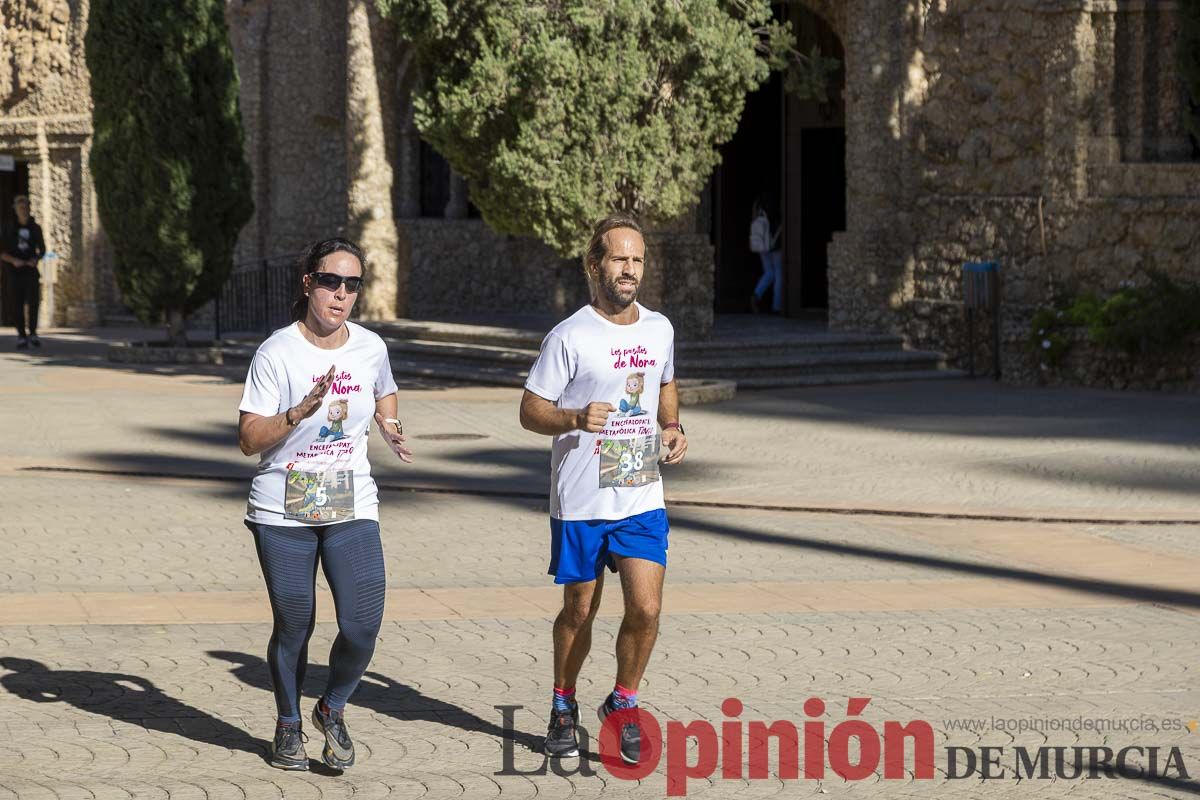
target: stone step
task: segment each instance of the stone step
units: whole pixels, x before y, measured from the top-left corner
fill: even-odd
[[[787,333],[776,336],[757,334],[723,338],[706,341],[681,341],[676,344],[677,352],[713,354],[755,353],[767,351],[802,350],[807,352],[830,351],[851,351],[902,348],[904,339],[899,335],[825,332]],[[393,322],[365,323],[391,343],[418,342],[425,344],[445,343],[465,347],[476,346],[480,347],[538,351],[546,331],[517,328],[428,321],[401,320]]]
[[[514,365],[504,366],[473,366],[458,362],[443,362],[427,359],[399,359],[392,357],[391,364],[394,375],[399,378],[409,378],[416,377],[453,383],[518,387],[523,387],[528,373],[528,369]],[[696,379],[681,379],[679,383],[680,401],[682,405],[694,405],[732,399],[736,391],[736,382],[728,380]]]
[[[947,368],[922,370],[917,369],[869,371],[836,373],[821,373],[805,375],[785,375],[739,379],[737,383],[738,389],[751,390],[797,387],[811,387],[923,380],[943,380],[963,378],[967,376],[965,371]]]
[[[694,377],[739,380],[744,377],[822,372],[870,371],[908,369],[937,369],[942,363],[942,355],[936,352],[904,350],[898,347],[888,349],[837,351],[790,349],[776,346],[746,353],[736,350],[708,350],[690,349],[677,354],[677,363],[680,370]],[[389,339],[388,344],[393,362],[402,361],[418,362],[428,360],[478,369],[484,374],[491,369],[528,369],[536,359],[537,350],[508,348],[502,346],[431,341]]]
[[[681,373],[697,377],[716,377],[737,380],[741,385],[745,379],[761,377],[765,378],[791,375],[838,374],[853,372],[890,372],[906,370],[936,370],[944,366],[943,354],[930,351],[908,350],[882,350],[859,352],[841,352],[817,354],[802,353],[764,354],[738,358],[716,358],[692,359],[681,356],[677,359],[677,367]]]

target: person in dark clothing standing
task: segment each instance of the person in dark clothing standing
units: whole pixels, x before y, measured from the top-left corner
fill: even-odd
[[[37,335],[38,314],[40,302],[40,275],[38,265],[46,251],[42,230],[31,215],[28,197],[22,195],[15,198],[14,205],[18,224],[4,235],[0,259],[9,273],[7,283],[11,290],[12,297],[4,302],[12,302],[18,336],[17,349],[26,349],[31,346],[40,348],[40,341]],[[26,307],[28,307],[28,330],[26,326]]]

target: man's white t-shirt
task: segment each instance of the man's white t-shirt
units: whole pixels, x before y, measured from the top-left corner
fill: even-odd
[[[347,322],[349,337],[341,347],[331,350],[318,348],[302,336],[296,323],[276,331],[259,347],[250,366],[239,410],[271,417],[298,404],[335,364],[336,375],[320,409],[293,428],[282,442],[261,453],[258,470],[251,487],[246,519],[256,523],[285,526],[332,524],[350,519],[378,519],[377,487],[370,475],[367,447],[376,401],[397,391],[384,341],[376,334],[352,322]]]
[[[664,507],[663,488],[657,469],[658,448],[657,417],[660,386],[673,380],[674,329],[665,316],[637,304],[638,321],[625,326],[608,321],[589,304],[559,324],[544,338],[538,359],[530,371],[524,388],[562,408],[582,409],[592,402],[607,402],[617,407],[600,434],[577,430],[555,436],[552,444],[550,515],[561,520],[619,520]]]

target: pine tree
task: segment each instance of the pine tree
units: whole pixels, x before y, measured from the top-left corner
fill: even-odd
[[[579,253],[595,219],[616,210],[632,212],[651,222],[673,219],[693,205],[719,160],[718,147],[735,134],[747,94],[766,80],[771,70],[793,64],[791,86],[802,94],[819,95],[837,61],[794,53],[794,40],[787,26],[774,22],[767,0],[475,0],[376,0],[415,49],[423,80],[415,95],[416,124],[421,133],[469,182],[472,200],[492,228],[502,233],[532,234],[567,256]]]
[[[93,101],[94,142],[90,159],[103,226],[114,250],[116,278],[125,302],[146,325],[165,319],[172,343],[183,343],[185,317],[217,295],[232,269],[232,255],[238,233],[252,215],[251,176],[243,151],[243,134],[238,104],[238,81],[221,0],[91,0],[85,46]]]

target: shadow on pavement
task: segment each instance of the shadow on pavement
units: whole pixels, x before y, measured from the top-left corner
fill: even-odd
[[[268,743],[254,737],[244,730],[221,720],[168,695],[148,680],[137,675],[80,670],[54,670],[35,660],[16,657],[2,657],[0,665],[11,672],[0,677],[0,686],[17,697],[36,703],[63,702],[87,712],[142,726],[149,730],[171,733],[200,743],[247,752],[267,760]]]
[[[543,736],[507,729],[486,720],[458,706],[423,694],[417,690],[376,672],[367,671],[351,700],[353,704],[402,721],[409,720],[431,721],[470,732],[477,732],[500,739],[509,739],[532,752],[541,753]],[[242,652],[215,650],[206,654],[233,664],[231,672],[246,685],[266,691],[272,691],[270,675],[265,659]],[[306,683],[310,686],[324,686],[328,676],[328,668],[317,664],[309,664],[306,671]],[[309,696],[315,699],[321,694],[309,692]]]
[[[672,527],[685,527],[706,533],[739,541],[799,548],[850,557],[952,571],[967,575],[1014,580],[1035,584],[1046,585],[1108,597],[1118,597],[1137,601],[1200,608],[1200,593],[1196,592],[1054,574],[1027,569],[969,562],[956,559],[916,554],[895,550],[826,541],[798,535],[787,535],[754,530],[714,521],[711,517],[702,517],[686,512],[675,511],[672,515]]]
[[[779,419],[901,433],[972,437],[979,439],[1023,439],[1088,440],[1159,444],[1190,449],[1200,445],[1200,428],[1195,427],[1195,395],[1075,388],[1024,387],[955,379],[950,381],[888,383],[739,392],[735,401],[699,407],[707,413],[766,420]]]

